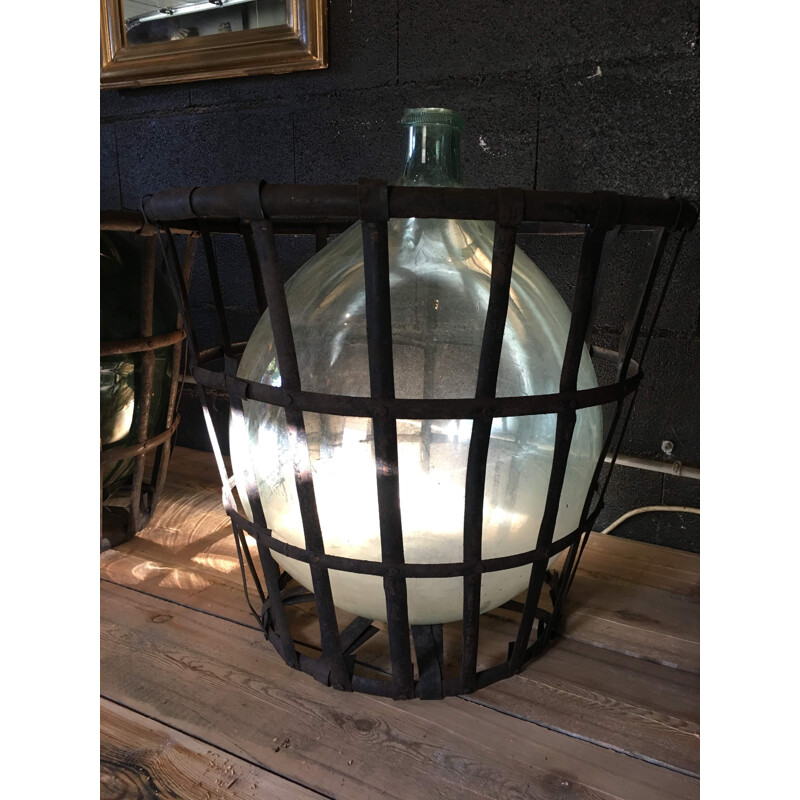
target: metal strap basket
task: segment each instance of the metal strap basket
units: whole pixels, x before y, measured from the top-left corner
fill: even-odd
[[[267,637],[287,663],[336,688],[400,698],[436,698],[470,692],[517,672],[546,648],[555,635],[586,540],[599,512],[642,374],[641,365],[684,235],[695,224],[697,212],[687,201],[622,196],[610,193],[557,193],[505,188],[494,190],[391,186],[372,179],[350,186],[269,185],[257,182],[225,186],[172,189],[143,198],[143,214],[158,230],[181,307],[190,359],[222,480],[224,505],[231,519],[248,603]],[[229,399],[232,414],[241,414],[243,399],[283,407],[288,424],[299,431],[297,448],[304,448],[304,412],[370,417],[374,427],[377,484],[382,561],[376,562],[325,554],[315,502],[307,451],[296,454],[296,479],[306,547],[293,547],[271,533],[254,481],[235,490],[248,496],[253,520],[240,512],[206,398],[208,390],[223,391]],[[490,293],[474,399],[400,399],[394,392],[387,220],[411,217],[494,220],[495,234]],[[359,219],[363,234],[371,397],[358,397],[308,392],[302,388],[276,245],[278,234],[314,234],[319,249],[334,232]],[[582,246],[558,394],[496,398],[495,388],[509,295],[513,256],[518,233],[581,235]],[[406,563],[403,557],[397,466],[397,419],[472,419],[466,486],[463,562],[426,564]],[[535,547],[519,555],[481,559],[483,482],[493,418],[528,414],[557,414],[555,448],[544,513]],[[219,235],[243,236],[258,311],[270,315],[282,380],[281,386],[269,386],[236,377],[243,344],[232,342],[223,299],[223,279],[215,259],[214,238]],[[577,410],[605,404],[614,409],[577,529],[553,543],[553,535]],[[616,348],[592,346],[593,324],[602,295],[601,278],[618,234],[643,231],[649,238]],[[358,668],[358,649],[385,626],[360,616],[345,623],[333,603],[329,577],[330,569],[381,576],[385,590],[390,671],[380,674]],[[502,607],[516,617],[516,635],[509,641],[506,661],[478,670],[481,582],[483,573],[531,564],[530,582],[524,601],[512,600]],[[202,238],[219,326],[219,345],[199,351],[177,240],[181,235]],[[462,577],[464,588],[464,621],[442,625],[408,625],[407,578]],[[292,606],[313,602],[318,617],[321,649],[313,650],[292,637]],[[612,365],[614,378],[593,389],[577,390],[577,373],[585,343],[593,358]],[[310,564],[314,590],[311,595],[279,570],[270,550]],[[654,296],[656,276],[669,242],[676,241],[659,297]],[[546,569],[550,556],[565,552],[559,575]],[[260,574],[245,534],[256,541]],[[651,311],[648,329],[641,335],[648,305]]]
[[[123,446],[110,446],[101,448],[100,458],[101,470],[135,458],[131,483],[106,503],[101,499],[101,551],[122,543],[144,528],[152,518],[165,483],[171,453],[180,418],[177,412],[180,384],[183,376],[182,359],[184,332],[179,318],[174,320],[174,330],[154,335],[154,304],[155,278],[160,257],[155,228],[145,223],[138,213],[102,211],[100,230],[121,232],[142,237],[144,241],[144,256],[141,279],[140,336],[136,339],[104,341],[100,345],[100,357],[141,353],[141,377],[137,384],[135,402],[138,412],[134,443]],[[162,428],[154,431],[150,421],[156,350],[172,347],[170,382],[165,422]]]

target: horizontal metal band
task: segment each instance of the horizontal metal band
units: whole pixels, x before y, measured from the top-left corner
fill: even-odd
[[[276,234],[316,234],[320,225],[324,225],[329,235],[339,234],[357,222],[358,218],[339,218],[332,220],[325,218],[308,217],[304,218],[272,217],[273,229]],[[209,219],[205,217],[175,220],[171,220],[169,226],[173,234],[189,234],[199,232],[202,220],[212,234],[241,235],[241,222],[238,217]],[[584,235],[587,227],[586,223],[574,222],[544,221],[522,221],[518,228],[518,234],[531,234],[553,236],[577,236]],[[118,223],[101,224],[101,229],[128,230],[139,231],[140,235],[155,235],[155,225],[148,223],[142,227],[142,218],[138,217],[138,226],[136,220],[123,220]],[[649,225],[627,225],[625,231],[651,232],[657,226]]]
[[[100,215],[100,230],[109,230],[136,233],[143,236],[150,236],[155,235],[155,228],[145,220],[139,212],[124,210],[119,211],[111,210],[103,210]]]
[[[388,190],[388,212],[390,218],[440,218],[497,220],[502,212],[496,190],[440,187],[390,186]],[[360,218],[358,185],[316,185],[262,184],[260,192],[261,209],[265,217],[353,219]],[[149,222],[165,222],[200,217],[238,219],[253,218],[253,202],[244,203],[239,185],[167,189],[144,198],[143,208]],[[524,198],[522,221],[594,224],[603,199],[599,194],[521,190]],[[620,196],[619,223],[687,229],[694,225],[698,214],[691,204],[675,198],[650,198]]]
[[[186,334],[181,328],[164,334],[157,335],[135,339],[100,342],[100,357],[157,350],[161,348],[175,344],[183,340]]]
[[[170,438],[177,428],[181,417],[177,413],[171,426],[157,435],[148,439],[144,442],[126,447],[111,447],[101,451],[100,460],[101,465],[141,455],[158,446],[166,441]]]
[[[590,350],[590,354],[592,358],[618,365],[623,359],[618,351],[607,348],[600,347],[596,345],[591,345]],[[224,357],[224,350],[220,344],[199,352],[197,356],[197,364],[201,366],[207,365],[211,362]],[[240,341],[231,343],[231,354],[235,356],[242,355],[248,343],[247,341]],[[631,367],[628,372],[628,376],[638,370],[638,362],[631,358]]]
[[[317,413],[343,416],[397,419],[483,419],[559,413],[568,410],[576,410],[618,401],[634,391],[640,382],[642,374],[638,369],[621,382],[588,389],[530,396],[487,398],[431,399],[377,398],[328,394],[295,390],[290,392],[282,388],[243,379],[197,365],[193,371],[194,379],[205,388],[221,390],[245,399]]]
[[[599,512],[600,506],[583,521],[581,526],[542,549],[537,548],[513,555],[482,560],[472,563],[457,562],[443,563],[391,563],[350,558],[312,551],[289,544],[273,536],[272,532],[257,525],[236,511],[228,509],[229,516],[262,545],[287,557],[306,563],[320,565],[327,568],[352,573],[401,578],[433,578],[454,577],[495,572],[527,565],[549,558],[570,546],[592,527]]]
[[[155,195],[145,195],[142,199],[142,209],[148,221],[155,222],[159,220],[191,218],[197,215],[192,205],[191,196],[196,187],[171,187],[159,192]],[[224,193],[225,187],[216,187],[214,194],[218,195]],[[151,208],[159,212],[154,216],[149,212]],[[235,201],[235,196],[231,194],[229,198],[229,202]]]

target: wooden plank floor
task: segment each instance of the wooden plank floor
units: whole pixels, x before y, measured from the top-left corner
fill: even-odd
[[[231,529],[222,507],[218,476],[211,455],[179,448],[172,462],[166,490],[153,523],[131,541],[101,555],[101,799],[140,798],[342,798],[497,798],[683,800],[699,796],[699,557],[691,554],[600,535],[590,538],[571,592],[564,634],[545,655],[517,675],[468,696],[437,701],[396,701],[334,691],[287,667],[263,637],[245,602]],[[499,610],[481,628],[481,659],[489,664],[513,636],[513,621]],[[319,645],[316,619],[305,606],[293,608],[292,628],[311,650]],[[389,663],[379,634],[358,651],[361,670],[384,670]],[[448,639],[458,628],[445,631],[445,658]]]

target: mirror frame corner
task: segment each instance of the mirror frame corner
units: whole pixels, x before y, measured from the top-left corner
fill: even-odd
[[[288,0],[290,22],[285,25],[164,42],[128,46],[125,42],[123,0],[101,0],[101,57],[100,88],[124,88],[273,73],[279,73],[326,68],[328,64],[327,23],[327,0]]]

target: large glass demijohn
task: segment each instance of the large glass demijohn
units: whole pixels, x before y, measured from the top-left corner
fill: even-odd
[[[396,395],[400,397],[474,398],[489,289],[494,226],[486,222],[410,218],[389,221],[391,308]],[[356,224],[315,255],[285,285],[303,389],[310,391],[365,396],[370,395],[361,224]],[[464,487],[472,422],[468,420],[398,420],[399,475],[404,553],[407,563],[463,562]],[[308,413],[304,414],[318,513],[327,554],[381,561],[381,551],[372,426],[369,419]],[[514,554],[534,548],[544,508],[553,452],[556,415],[498,418],[493,425],[486,471],[482,546],[484,559]],[[570,319],[569,310],[549,280],[520,249],[516,251],[496,396],[518,396],[557,392]],[[247,463],[251,464],[272,535],[300,548],[305,545],[295,481],[292,441],[282,408],[245,400],[243,418],[231,419],[230,444],[234,474],[241,488]],[[407,109],[401,122],[407,127],[408,151],[400,185],[460,186],[460,116],[444,108]],[[596,406],[578,412],[554,539],[576,528],[600,450],[602,433],[601,412]],[[464,581],[460,578],[408,579],[409,623],[430,624],[461,619]],[[330,576],[335,606],[370,619],[387,620],[382,578],[332,570]],[[281,380],[268,313],[263,315],[246,346],[238,373],[242,378],[278,386]],[[483,575],[480,613],[499,606],[528,587],[530,565]],[[274,553],[279,564],[308,589],[313,589],[309,565]],[[596,387],[596,376],[585,351],[578,378],[578,388]],[[239,492],[246,513],[251,514],[244,491]]]

